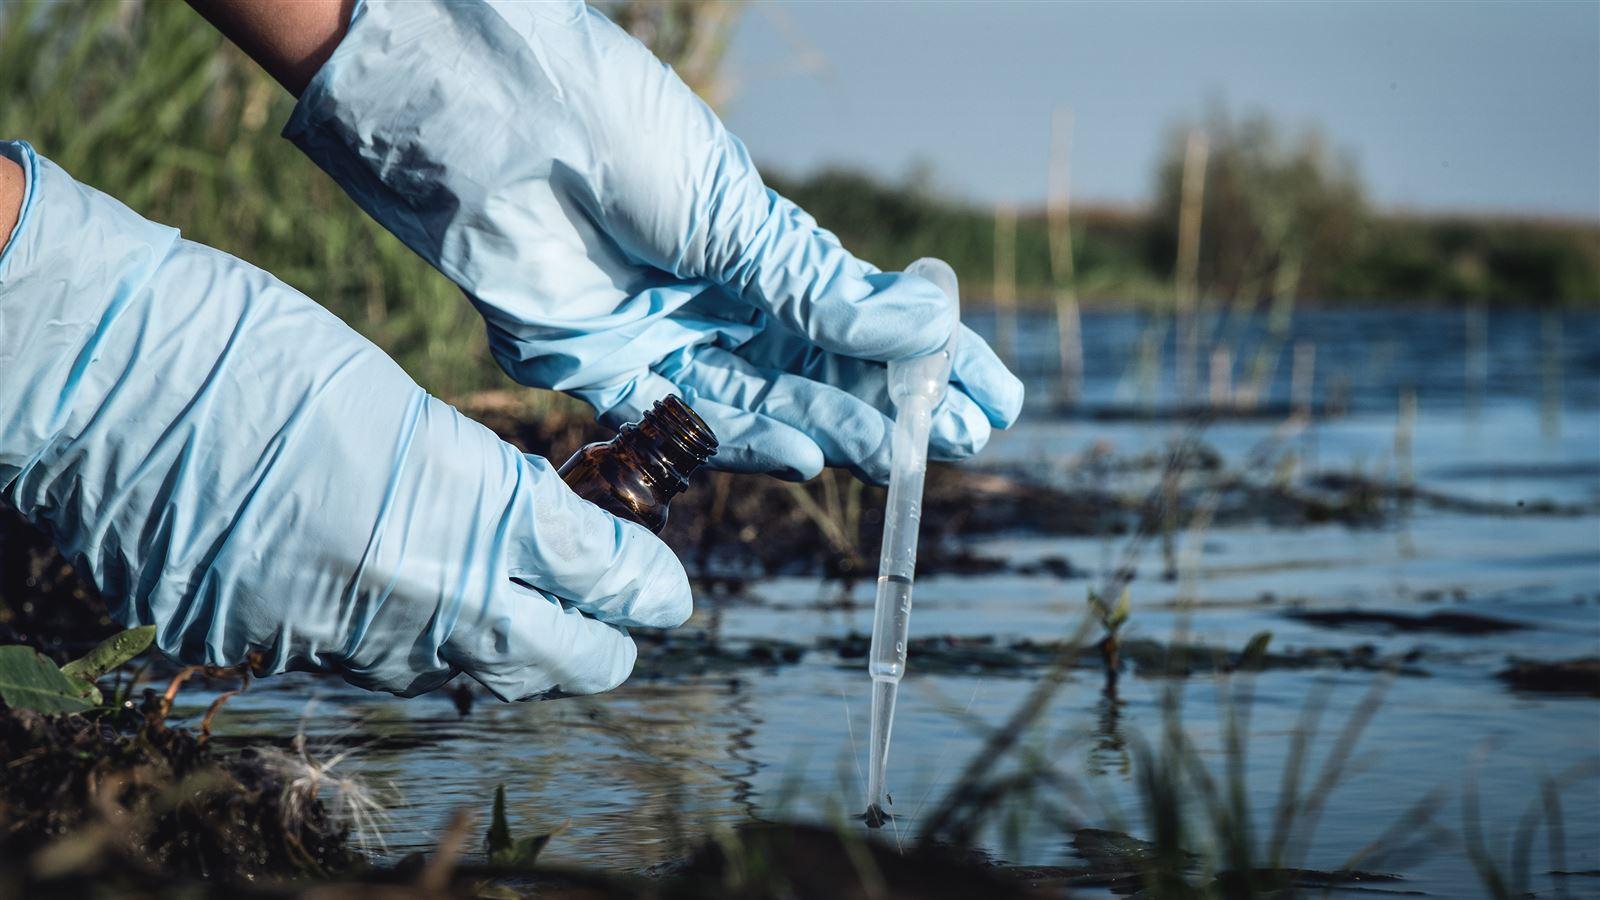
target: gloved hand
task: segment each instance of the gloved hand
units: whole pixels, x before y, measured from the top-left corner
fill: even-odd
[[[676,76],[626,33],[580,2],[543,3],[368,0],[356,13],[345,37],[303,95],[284,133],[339,182],[362,207],[465,290],[487,320],[492,351],[505,370],[523,384],[568,391],[588,401],[612,425],[632,419],[666,393],[681,393],[715,430],[721,446],[712,466],[809,478],[826,464],[848,466],[871,480],[886,480],[891,429],[883,361],[940,347],[953,325],[945,301],[932,285],[918,278],[881,272],[854,257],[802,210],[764,186],[744,147]],[[1021,409],[1022,387],[978,336],[963,328],[948,399],[937,413],[930,448],[934,458],[963,458],[984,447],[992,427],[1008,427]]]
[[[504,699],[607,690],[627,678],[637,653],[624,625],[678,625],[690,612],[689,582],[673,554],[650,533],[575,497],[544,459],[524,455],[422,390],[383,353],[313,302],[261,270],[180,237],[73,179],[22,143],[0,143],[29,176],[22,218],[0,261],[0,498],[48,530],[64,553],[97,584],[124,624],[156,624],[160,649],[182,660],[231,666],[262,650],[270,670],[337,670],[353,684],[408,695],[430,690],[464,670]]]

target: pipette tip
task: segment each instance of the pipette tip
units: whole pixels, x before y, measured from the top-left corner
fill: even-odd
[[[861,818],[868,828],[876,829],[881,827],[892,820],[892,816],[876,803],[871,803]]]

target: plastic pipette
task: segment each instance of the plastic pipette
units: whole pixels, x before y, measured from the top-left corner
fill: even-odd
[[[891,462],[869,664],[873,687],[871,707],[871,733],[866,823],[877,828],[887,820],[885,774],[898,686],[905,672],[909,623],[929,436],[933,411],[945,397],[950,379],[957,329],[953,329],[951,337],[933,354],[888,363],[888,385],[895,412]],[[931,281],[945,293],[954,308],[953,322],[959,319],[959,294],[955,271],[944,261],[925,257],[912,264],[906,271]]]

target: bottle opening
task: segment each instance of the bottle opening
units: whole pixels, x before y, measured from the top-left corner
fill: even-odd
[[[718,443],[712,430],[697,413],[680,398],[674,395],[668,395],[654,405],[642,418],[641,423],[648,422],[653,423],[695,460],[693,465],[697,466],[716,454]]]
[[[623,426],[620,437],[644,463],[647,476],[670,495],[680,492],[687,487],[689,475],[716,452],[719,444],[710,428],[680,397],[669,395],[653,405],[636,425]]]

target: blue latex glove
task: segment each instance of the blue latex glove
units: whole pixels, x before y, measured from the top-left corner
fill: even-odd
[[[852,256],[805,212],[764,186],[744,147],[679,79],[630,36],[583,3],[369,2],[357,11],[346,36],[304,94],[284,132],[378,220],[465,290],[487,320],[492,352],[509,374],[524,384],[568,391],[586,400],[613,426],[632,419],[666,393],[682,394],[715,430],[721,446],[712,466],[808,478],[826,464],[850,467],[871,480],[886,480],[891,430],[883,360],[932,351],[943,343],[953,325],[943,296],[923,279],[881,272]],[[930,448],[935,458],[963,458],[983,448],[993,427],[1007,427],[1020,411],[1023,389],[978,336],[963,328],[948,400],[937,412]]]
[[[673,554],[651,534],[576,497],[543,459],[524,455],[422,390],[383,353],[319,306],[258,268],[189,241],[81,184],[21,143],[0,143],[0,151],[23,167],[29,181],[21,221],[0,259],[0,498],[49,531],[63,552],[97,584],[124,625],[156,624],[160,649],[184,661],[235,665],[260,650],[270,670],[336,670],[355,685],[409,695],[432,689],[464,670],[502,698],[603,691],[627,678],[637,653],[622,625],[678,625],[690,612],[689,582]]]

